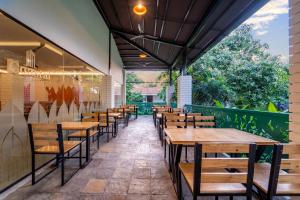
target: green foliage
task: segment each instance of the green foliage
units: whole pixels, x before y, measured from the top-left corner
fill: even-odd
[[[214,100],[215,106],[219,108],[224,108],[224,107],[220,101],[216,100]]]
[[[188,73],[193,76],[193,103],[201,105],[215,105],[214,100],[218,100],[228,107],[235,107],[245,109],[249,109],[266,110],[266,105],[271,102],[287,104],[288,94],[288,64],[283,63],[278,56],[273,56],[269,53],[267,44],[262,44],[259,40],[255,40],[252,35],[252,28],[248,25],[243,25],[237,29],[231,34],[209,51],[201,57],[188,69]]]
[[[278,112],[278,110],[275,105],[274,103],[270,102],[269,101],[268,107],[269,108],[267,108],[269,112]]]
[[[162,82],[162,86],[159,93],[158,94],[159,97],[165,101],[166,101],[166,90],[168,85],[169,87],[169,72],[163,72],[158,76],[157,81]],[[176,102],[177,92],[177,79],[179,75],[179,72],[177,71],[172,71],[172,81],[174,86],[175,84],[175,90],[171,98],[171,102]]]
[[[250,110],[232,109],[226,108],[208,107],[196,105],[185,105],[185,110],[192,112],[198,112],[204,115],[212,115],[216,117],[216,124],[218,128],[233,128],[248,132],[257,135],[272,139],[281,142],[286,143],[289,141],[288,136],[289,130],[288,126],[289,118],[289,113],[277,113],[257,111]],[[271,161],[271,150],[269,147],[264,153],[261,161]]]
[[[133,102],[141,102],[143,101],[143,97],[141,93],[133,91],[134,85],[134,84],[138,83],[142,83],[144,82],[140,79],[139,79],[135,73],[127,73],[126,78],[126,101],[128,102],[132,101]]]

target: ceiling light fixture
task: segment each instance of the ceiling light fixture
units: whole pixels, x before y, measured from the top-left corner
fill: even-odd
[[[146,58],[147,56],[147,55],[142,53],[138,56],[141,58]]]
[[[42,44],[39,42],[32,42],[16,41],[0,41],[0,46],[17,46],[15,47],[20,46],[39,46]]]
[[[52,46],[46,43],[44,46],[46,48],[57,54],[61,56],[63,55],[63,51],[60,50],[55,47]]]
[[[145,14],[146,14],[147,10],[147,8],[142,4],[140,3],[136,5],[133,7],[133,12],[138,15],[141,16]]]

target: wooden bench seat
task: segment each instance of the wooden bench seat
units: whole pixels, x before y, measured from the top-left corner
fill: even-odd
[[[220,194],[225,192],[226,193],[237,193],[237,194],[246,192],[246,188],[243,184],[237,183],[201,183],[201,193],[213,193]],[[193,191],[194,168],[194,164],[192,163],[181,163],[180,162],[179,167],[190,189]],[[203,169],[202,172],[203,173],[209,174],[214,173],[219,173],[226,174],[230,175],[230,173],[224,169],[219,168],[221,169]]]
[[[81,131],[77,131],[68,135],[68,137],[77,138],[87,137],[86,136],[86,131],[84,130],[79,130]],[[98,130],[90,130],[90,134],[89,132],[90,137],[93,136],[95,136],[98,132]]]
[[[269,180],[269,176],[271,168],[271,164],[267,163],[257,163],[255,164],[254,179],[254,183],[256,187],[257,187],[264,192],[267,193],[268,189]],[[277,193],[278,195],[285,194],[299,194],[300,192],[300,184],[282,183],[278,183],[277,188]],[[280,170],[280,175],[289,174],[282,170]]]
[[[60,153],[59,146],[58,142],[57,141],[55,145],[54,141],[53,143],[43,146],[40,147],[36,149],[35,150],[36,153],[47,154],[56,154]],[[64,141],[64,153],[66,153],[70,151],[76,147],[82,142],[80,141]]]

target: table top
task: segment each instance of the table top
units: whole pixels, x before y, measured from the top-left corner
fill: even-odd
[[[172,144],[194,145],[197,142],[201,143],[201,142],[205,143],[210,142],[236,142],[255,143],[258,145],[272,145],[279,142],[266,138],[249,133],[235,129],[231,128],[165,128],[164,131]]]
[[[62,129],[65,130],[85,130],[98,126],[99,122],[62,122]]]

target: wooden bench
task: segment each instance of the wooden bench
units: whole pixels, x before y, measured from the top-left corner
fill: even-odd
[[[117,134],[116,130],[117,131],[115,124],[116,123],[117,123],[114,117],[110,117],[108,112],[107,111],[105,112],[99,112],[99,116],[100,128],[101,133],[106,133],[107,135],[107,142],[109,142],[109,135],[111,132],[112,136],[112,137],[116,135]],[[111,127],[111,131],[110,133],[110,129]],[[105,132],[104,130],[105,128]]]
[[[300,159],[296,158],[284,158],[284,155],[291,155],[300,153],[300,145],[292,144],[275,144],[273,150],[272,160],[271,164],[267,163],[259,163],[255,164],[254,183],[258,190],[260,199],[271,199],[276,196],[300,196]]]
[[[198,144],[195,145],[194,163],[179,163],[178,183],[178,196],[180,200],[182,196],[181,179],[181,175],[183,176],[193,196],[193,200],[197,200],[197,196],[229,196],[231,200],[235,196],[246,196],[248,200],[252,200],[252,191],[256,144],[220,143],[212,143]],[[206,158],[202,155],[205,153],[244,153],[248,154],[248,157],[231,158]],[[245,172],[238,172],[226,169],[231,169],[234,168],[240,168],[245,169]]]
[[[30,140],[32,163],[32,185],[38,182],[58,168],[60,162],[61,166],[61,185],[64,185],[82,166],[81,157],[82,141],[64,141],[63,138],[62,128],[61,124],[28,124],[29,136]],[[36,171],[41,168],[36,168],[36,162],[35,162],[37,154],[50,155],[56,155],[56,166],[38,179],[36,179]],[[65,181],[65,169],[64,164],[65,160],[71,158],[79,158],[79,168],[75,170]],[[72,151],[73,155],[69,156],[70,152],[76,148],[80,150],[73,152]],[[79,152],[79,157],[73,156]],[[68,156],[65,156],[66,153]]]

